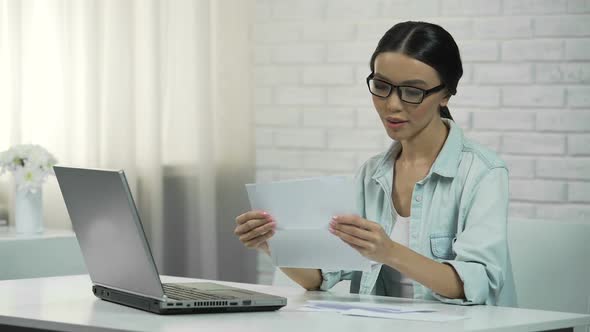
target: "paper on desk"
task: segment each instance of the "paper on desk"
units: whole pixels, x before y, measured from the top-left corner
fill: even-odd
[[[437,312],[437,310],[420,305],[400,306],[394,306],[382,304],[369,303],[349,302],[321,301],[307,301],[307,303],[298,310],[303,311],[326,312],[336,312],[343,315],[395,319],[414,320],[440,322],[461,320],[467,318],[464,316],[459,316],[446,314]]]
[[[314,178],[273,182],[269,183],[247,184],[246,187],[252,209],[267,211],[276,221],[276,233],[269,241],[272,259],[275,266],[286,267],[315,268],[331,270],[370,270],[371,262],[338,238],[329,232],[329,223],[333,215],[350,214],[356,214],[353,180],[349,177],[339,176],[327,176]]]
[[[353,309],[340,313],[344,315],[357,316],[379,318],[396,319],[409,320],[426,321],[437,322],[444,322],[462,320],[467,318],[464,316],[458,316],[440,313],[432,312],[404,312],[394,313],[378,312],[367,310],[357,309]]]
[[[327,311],[343,313],[353,310],[358,310],[377,313],[416,313],[435,312],[436,310],[428,307],[411,305],[405,306],[394,306],[385,304],[352,302],[328,301],[318,300],[308,300],[305,305],[300,308],[303,311]]]

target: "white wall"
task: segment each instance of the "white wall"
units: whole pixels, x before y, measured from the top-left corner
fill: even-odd
[[[257,164],[257,179],[261,181],[329,174],[352,173],[364,160],[386,148],[390,141],[379,123],[364,82],[369,72],[368,61],[379,39],[390,26],[405,20],[424,20],[440,24],[454,36],[461,50],[465,73],[458,88],[458,94],[450,101],[451,114],[470,137],[497,151],[508,163],[511,176],[511,216],[578,219],[590,221],[590,0],[505,1],[473,0],[380,1],[374,0],[311,0],[307,1],[257,0],[251,34],[254,59],[253,65]],[[268,283],[271,271],[267,259],[259,259],[259,281]]]

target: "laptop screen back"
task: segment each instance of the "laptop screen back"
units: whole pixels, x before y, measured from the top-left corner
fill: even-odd
[[[157,270],[123,171],[97,170],[63,167],[54,167],[60,188],[90,276],[93,283],[160,299],[164,294]]]

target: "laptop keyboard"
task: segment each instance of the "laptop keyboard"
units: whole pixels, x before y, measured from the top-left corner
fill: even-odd
[[[164,293],[169,297],[173,299],[182,300],[204,300],[208,301],[213,300],[226,300],[235,299],[235,297],[231,296],[214,295],[210,293],[204,292],[194,288],[177,285],[169,284],[163,284]]]

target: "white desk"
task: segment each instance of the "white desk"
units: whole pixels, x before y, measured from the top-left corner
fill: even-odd
[[[590,324],[590,315],[483,306],[464,307],[440,304],[432,304],[441,311],[469,316],[468,320],[446,323],[439,323],[342,316],[336,313],[301,312],[295,310],[309,299],[351,300],[360,299],[373,302],[407,303],[413,300],[392,298],[352,295],[343,296],[320,292],[307,292],[297,288],[231,283],[226,284],[288,297],[288,306],[276,312],[180,315],[174,316],[162,316],[99,300],[91,292],[91,282],[87,275],[0,281],[0,330],[33,331],[37,329],[63,331],[168,331],[172,332],[193,331],[355,331],[437,331],[543,331]],[[176,277],[163,277],[163,282],[185,282],[196,280]],[[7,326],[18,326],[23,328],[15,328]]]
[[[48,229],[41,234],[25,235],[17,234],[13,227],[0,227],[0,280],[7,279],[17,279],[82,274],[87,272],[77,240],[73,231]]]

